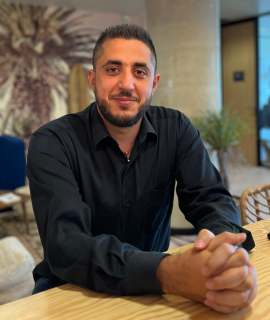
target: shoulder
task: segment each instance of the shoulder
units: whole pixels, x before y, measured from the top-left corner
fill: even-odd
[[[190,121],[188,117],[178,110],[167,108],[160,106],[154,106],[150,105],[148,111],[147,109],[146,115],[149,119],[150,120],[163,120],[163,122],[173,123],[174,122],[186,124],[190,123]]]
[[[76,131],[77,131],[85,129],[86,122],[87,120],[87,116],[89,111],[89,107],[86,108],[86,109],[80,112],[63,116],[57,119],[51,121],[43,125],[34,132],[34,134],[41,134],[50,135],[61,134],[61,132],[69,130]]]
[[[160,136],[169,136],[171,141],[175,137],[179,141],[183,139],[188,140],[198,135],[198,132],[188,117],[178,110],[163,107],[155,106],[149,106],[146,116],[156,132]]]
[[[181,111],[169,108],[154,106],[149,106],[149,108],[146,113],[148,117],[154,120],[164,120],[169,122],[171,120],[169,119],[181,121],[186,123],[190,122],[189,118],[182,113]]]

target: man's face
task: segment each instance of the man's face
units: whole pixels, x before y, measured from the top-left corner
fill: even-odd
[[[101,57],[97,60],[96,67],[96,71],[90,70],[88,76],[90,83],[95,95],[99,111],[104,118],[110,123],[115,126],[122,127],[129,127],[135,125],[143,116],[151,101],[152,95],[158,84],[160,75],[154,75],[154,66],[151,60],[152,58],[150,49],[142,42],[138,40],[115,39],[105,40],[103,47],[103,52]]]

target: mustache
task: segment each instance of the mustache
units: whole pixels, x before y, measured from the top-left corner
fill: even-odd
[[[124,97],[134,100],[138,102],[141,100],[137,97],[133,96],[131,92],[129,91],[122,91],[118,94],[110,95],[109,98],[112,99]]]

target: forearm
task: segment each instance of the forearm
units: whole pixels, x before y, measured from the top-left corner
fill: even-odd
[[[157,277],[163,292],[167,294],[171,293],[172,295],[175,290],[173,284],[171,280],[173,277],[174,279],[178,276],[174,274],[174,273],[176,269],[177,260],[175,256],[166,256],[161,260],[157,270]]]
[[[163,292],[167,294],[173,294],[182,296],[187,298],[191,300],[200,301],[204,301],[206,293],[206,284],[207,276],[202,275],[201,271],[204,261],[211,255],[206,250],[202,252],[197,252],[194,248],[187,251],[178,255],[171,256],[163,258],[160,263],[158,268],[157,275]]]

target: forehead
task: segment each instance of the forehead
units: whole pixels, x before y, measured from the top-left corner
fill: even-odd
[[[151,59],[151,51],[148,46],[144,43],[138,40],[132,39],[129,40],[125,39],[109,39],[104,42],[102,46],[103,50],[102,55],[96,64],[103,63],[108,60],[119,60],[127,64],[132,64],[135,62],[145,62],[150,67],[152,66]]]

